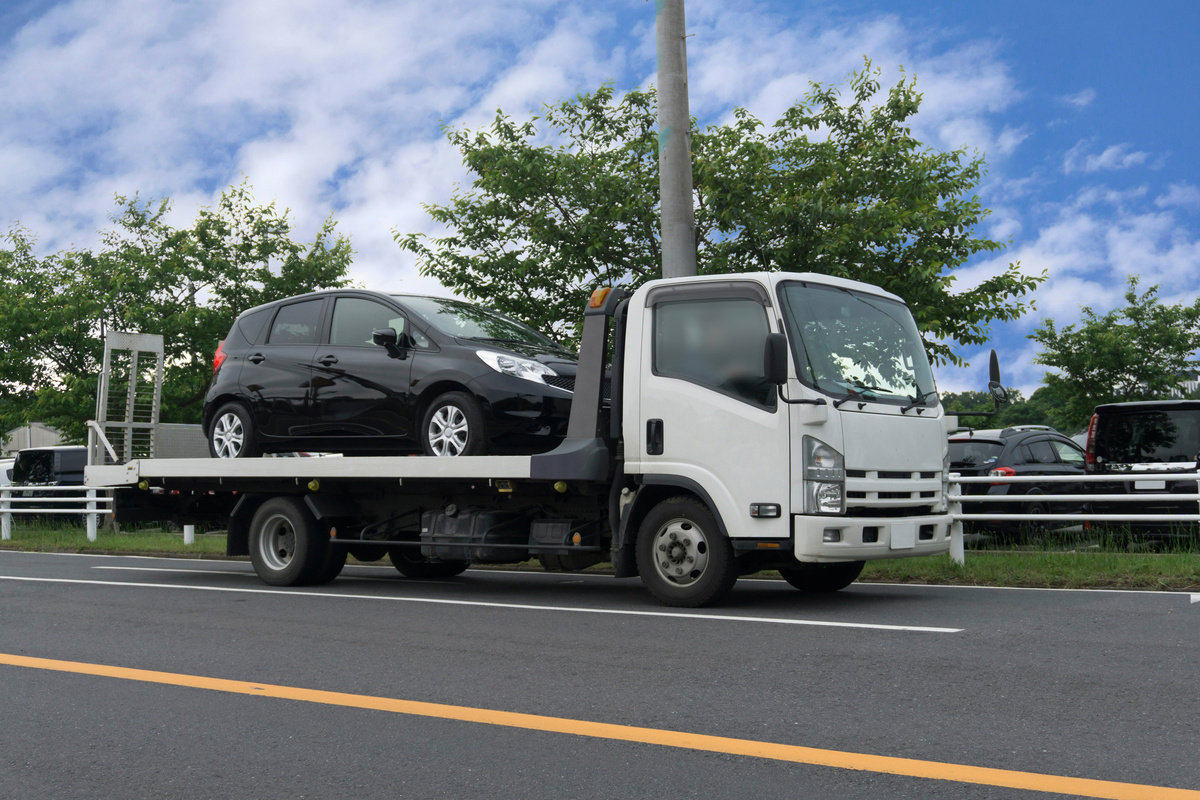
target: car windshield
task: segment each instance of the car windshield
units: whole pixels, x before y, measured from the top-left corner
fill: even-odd
[[[984,467],[997,463],[1004,449],[1004,443],[976,440],[950,440],[949,445],[949,459],[952,466],[971,466]]]
[[[395,295],[403,304],[439,331],[451,336],[481,341],[518,343],[560,349],[560,345],[529,327],[496,311],[456,300],[417,296]]]
[[[1148,410],[1130,412],[1100,413],[1095,438],[1095,451],[1097,458],[1115,464],[1154,463],[1190,463],[1196,461],[1200,445],[1200,410]]]
[[[790,337],[792,341],[801,381],[831,396],[860,396],[865,400],[902,405],[919,400],[926,405],[937,404],[933,377],[921,338],[909,309],[902,303],[861,292],[829,286],[794,281],[784,283],[781,293]]]

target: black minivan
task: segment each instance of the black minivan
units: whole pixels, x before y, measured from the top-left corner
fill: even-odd
[[[577,356],[551,339],[501,313],[457,300],[350,289],[323,291],[277,301],[248,310],[239,316],[214,357],[214,376],[205,401],[202,421],[212,456],[222,458],[251,457],[270,452],[320,451],[353,454],[418,454],[452,456],[491,453],[536,453],[553,449],[565,436],[576,372]]]

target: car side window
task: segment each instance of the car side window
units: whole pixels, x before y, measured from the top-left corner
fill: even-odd
[[[272,324],[268,340],[268,344],[314,344],[318,343],[320,315],[323,303],[321,298],[282,306],[278,311]]]
[[[330,338],[330,345],[347,346],[375,346],[372,337],[373,331],[392,327],[401,336],[407,331],[407,320],[399,311],[380,303],[362,298],[348,297],[339,297],[335,303]]]
[[[764,366],[765,341],[770,329],[765,309],[760,302],[744,298],[664,302],[655,308],[653,363],[655,374],[687,380],[770,410],[776,407],[776,388],[765,381]]]
[[[1057,462],[1057,456],[1049,441],[1043,439],[1032,442],[1028,445],[1029,451],[1032,455],[1032,462],[1039,464],[1052,464]]]
[[[1065,442],[1054,440],[1052,444],[1058,455],[1062,463],[1075,466],[1084,466],[1085,462],[1085,457],[1083,452],[1078,448]]]

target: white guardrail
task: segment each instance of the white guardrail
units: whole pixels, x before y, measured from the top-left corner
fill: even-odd
[[[84,515],[88,541],[95,542],[100,519],[112,512],[113,499],[110,490],[84,486],[18,486],[0,486],[0,540],[9,541],[12,537],[13,515]],[[186,524],[183,528],[184,545],[194,545],[194,526]]]
[[[1128,472],[1093,475],[964,476],[950,472],[948,499],[950,512],[953,518],[951,533],[951,557],[957,563],[964,564],[963,522],[1027,521],[1040,522],[1122,522],[1162,524],[1200,522],[1200,493],[1154,493],[1153,488],[1165,488],[1167,483],[1200,481],[1200,471],[1184,473],[1158,473]],[[1125,514],[1080,512],[1065,514],[1044,513],[1038,514],[1012,513],[997,514],[963,513],[962,503],[992,503],[1025,504],[1110,502],[1141,503],[1162,501],[1176,503],[1191,502],[1196,505],[1196,514]],[[963,494],[962,486],[973,484],[999,485],[1010,484],[1120,484],[1129,483],[1160,483],[1161,487],[1147,487],[1148,491],[1093,494],[1080,493],[1068,494]]]

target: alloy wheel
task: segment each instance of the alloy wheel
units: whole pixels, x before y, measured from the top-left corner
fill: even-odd
[[[458,456],[463,453],[469,440],[469,428],[466,416],[462,409],[454,405],[447,405],[438,409],[430,419],[427,435],[431,449],[436,456]]]
[[[219,458],[237,458],[242,452],[245,442],[245,433],[242,421],[236,413],[229,412],[218,418],[213,428],[212,438],[215,452]]]

